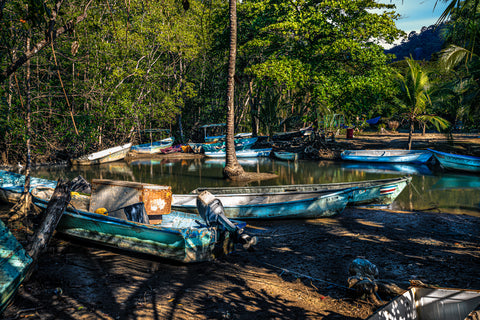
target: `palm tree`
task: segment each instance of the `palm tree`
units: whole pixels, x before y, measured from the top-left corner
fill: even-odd
[[[414,127],[415,122],[422,123],[432,123],[438,130],[441,128],[446,129],[450,123],[448,121],[438,116],[431,114],[427,114],[428,108],[431,104],[431,101],[429,93],[430,89],[430,83],[427,73],[421,69],[420,65],[411,58],[407,58],[406,61],[409,66],[405,75],[398,73],[396,74],[400,84],[401,95],[397,102],[397,103],[400,108],[403,118],[409,122],[409,128],[408,149],[411,150]]]
[[[226,164],[223,173],[224,177],[231,179],[236,179],[245,174],[242,166],[238,162],[235,151],[234,138],[234,81],[236,57],[237,35],[237,25],[236,4],[236,0],[229,0],[230,35],[230,46],[228,67],[227,90],[227,120],[226,149]]]

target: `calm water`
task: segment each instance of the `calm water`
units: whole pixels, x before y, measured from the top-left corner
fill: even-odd
[[[278,174],[280,178],[250,183],[251,185],[308,184],[353,181],[397,177],[407,175],[413,176],[412,184],[408,186],[391,206],[392,209],[416,210],[440,210],[444,212],[461,213],[480,216],[480,176],[476,175],[444,173],[439,170],[435,170],[423,165],[419,166],[398,164],[380,164],[374,165],[368,164],[325,161],[303,161],[293,162],[260,158],[256,159],[238,159],[246,171],[263,172],[272,172]],[[173,193],[187,193],[200,186],[241,186],[246,184],[228,182],[222,179],[223,160],[213,159],[149,159],[135,161],[128,163],[122,161],[94,166],[41,168],[34,171],[33,176],[51,179],[66,178],[72,179],[80,174],[88,180],[97,179],[108,179],[134,181],[171,186]]]

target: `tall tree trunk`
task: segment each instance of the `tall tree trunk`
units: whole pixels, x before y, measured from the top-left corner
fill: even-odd
[[[259,127],[258,122],[258,110],[257,99],[253,92],[253,80],[250,80],[249,85],[249,89],[251,108],[252,129],[252,134],[253,138],[258,136],[258,131]]]
[[[226,164],[223,172],[224,178],[234,179],[244,174],[244,171],[242,167],[238,162],[235,151],[234,138],[234,79],[235,71],[236,53],[237,31],[236,0],[229,0],[230,32],[230,46],[227,85],[227,123],[226,146]]]
[[[414,127],[414,123],[411,119],[410,121],[410,127],[408,141],[408,150],[412,150],[411,149],[413,137]]]

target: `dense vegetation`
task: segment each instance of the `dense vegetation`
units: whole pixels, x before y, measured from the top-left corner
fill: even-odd
[[[0,2],[0,150],[2,163],[24,161],[27,141],[30,137],[34,161],[55,161],[131,140],[139,141],[138,131],[153,128],[171,128],[179,140],[195,139],[196,130],[200,124],[225,122],[226,110],[225,96],[229,41],[228,2],[215,0],[107,1],[79,0],[67,2],[59,1],[20,0]],[[405,113],[400,106],[402,88],[397,74],[407,74],[408,65],[404,62],[391,63],[395,57],[385,53],[380,43],[391,43],[403,33],[395,27],[396,14],[393,5],[379,4],[372,0],[353,1],[331,0],[301,0],[292,2],[277,0],[243,0],[237,4],[238,26],[238,47],[235,83],[235,118],[237,131],[253,131],[265,134],[311,124],[321,128],[324,116],[343,113],[348,124],[354,124],[357,116],[405,119]],[[478,25],[471,22],[478,9],[469,3],[465,10],[452,11],[452,21],[446,24],[444,49],[452,44],[449,57],[437,53],[432,61],[419,63],[429,75],[428,102],[423,109],[424,116],[438,116],[473,129],[478,128],[478,36]],[[463,51],[466,63],[459,63]],[[31,133],[24,130],[31,122]]]

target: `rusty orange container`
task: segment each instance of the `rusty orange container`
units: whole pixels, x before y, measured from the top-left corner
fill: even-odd
[[[172,194],[170,186],[165,186],[143,183],[123,181],[118,181],[102,179],[94,179],[92,182],[92,193],[89,211],[93,212],[99,208],[106,208],[110,215],[119,218],[123,218],[122,211],[117,209],[140,202],[144,203],[145,209],[151,224],[161,223],[162,219],[162,215],[171,213],[171,208]]]

